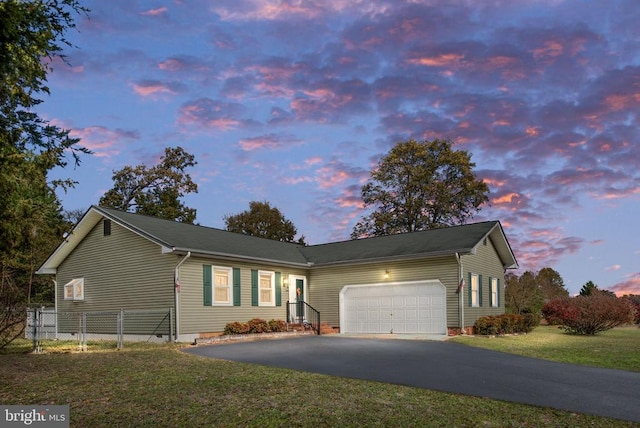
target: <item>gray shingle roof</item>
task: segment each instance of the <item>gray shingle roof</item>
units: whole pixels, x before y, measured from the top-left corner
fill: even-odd
[[[384,259],[420,257],[469,253],[481,240],[492,234],[496,245],[507,265],[516,264],[507,242],[506,247],[500,241],[506,241],[499,221],[490,221],[417,232],[307,246],[282,242],[239,234],[213,228],[191,225],[99,207],[94,207],[111,218],[117,219],[135,229],[139,233],[169,248],[185,251],[215,255],[224,255],[305,265],[319,265],[371,261]]]
[[[423,256],[433,256],[469,252],[500,223],[496,221],[491,221],[438,229],[355,240],[305,247],[300,250],[308,259],[316,264],[325,264],[393,258],[405,258]]]
[[[300,245],[234,233],[219,229],[188,224],[125,212],[102,207],[92,207],[102,212],[106,217],[128,226],[134,231],[163,246],[178,251],[191,251],[195,253],[236,257],[269,261],[276,261],[306,265],[307,261],[299,250]]]
[[[110,219],[172,252],[180,254],[190,252],[197,255],[269,262],[304,267],[369,262],[392,259],[404,259],[470,253],[484,238],[491,237],[505,269],[518,266],[499,221],[483,222],[425,231],[308,246],[304,246],[229,232],[221,229],[192,225],[100,207],[92,206],[76,226],[72,232],[39,269],[37,273],[54,273],[59,265],[103,217]]]

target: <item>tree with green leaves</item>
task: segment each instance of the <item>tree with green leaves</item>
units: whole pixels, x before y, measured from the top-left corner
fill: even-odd
[[[511,273],[505,275],[505,304],[507,313],[520,314],[530,313],[535,314],[539,314],[544,304],[544,296],[543,292],[536,282],[536,274],[530,271],[526,271],[520,277]]]
[[[69,131],[54,125],[34,112],[36,106],[43,102],[42,96],[48,94],[47,77],[55,57],[64,59],[63,48],[72,46],[65,37],[66,31],[75,27],[74,16],[88,11],[75,0],[51,0],[29,1],[7,0],[0,2],[0,195],[0,242],[0,347],[10,342],[19,329],[9,313],[18,313],[22,319],[24,312],[19,309],[28,303],[51,304],[53,288],[50,279],[44,277],[34,278],[34,272],[58,242],[65,227],[61,205],[55,191],[60,187],[65,189],[75,184],[70,180],[49,181],[48,174],[52,169],[67,166],[69,153],[76,165],[80,163],[80,154],[91,152],[79,145],[79,140],[69,137]]]
[[[580,296],[589,296],[596,293],[599,289],[597,285],[590,280],[591,281],[589,281],[583,285],[579,293]]]
[[[362,237],[387,235],[449,226],[464,223],[475,214],[488,199],[489,188],[485,182],[476,178],[473,172],[475,165],[471,160],[471,155],[466,151],[453,149],[450,140],[437,140],[420,142],[413,140],[398,143],[381,160],[371,174],[371,180],[364,185],[361,192],[365,208],[374,207],[374,211],[360,220],[354,228],[351,237],[355,239]]]
[[[227,230],[233,232],[275,240],[283,242],[295,242],[302,245],[306,245],[303,235],[296,242],[295,237],[297,233],[297,229],[291,221],[285,218],[279,209],[271,206],[269,202],[262,202],[252,201],[248,210],[235,215],[227,215],[223,217]]]
[[[545,267],[536,274],[536,280],[537,286],[541,289],[543,296],[545,302],[561,298],[569,297],[569,292],[565,287],[563,279],[559,273],[550,267]]]
[[[113,188],[106,192],[100,200],[98,205],[136,213],[193,224],[196,217],[196,210],[185,206],[180,200],[187,193],[197,193],[198,187],[185,170],[198,164],[193,156],[180,147],[166,149],[158,164],[150,167],[143,164],[135,166],[126,166],[122,169],[114,172],[112,177],[114,184]]]

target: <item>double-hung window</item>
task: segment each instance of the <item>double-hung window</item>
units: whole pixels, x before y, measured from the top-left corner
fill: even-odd
[[[232,305],[232,268],[213,266],[213,285],[214,289],[213,296],[213,305]]]
[[[259,306],[275,306],[275,273],[270,271],[259,271],[258,274],[259,279],[258,283],[259,287]]]
[[[470,307],[480,307],[480,278],[478,274],[470,274]]]
[[[490,300],[491,298],[490,305],[492,307],[499,307],[499,282],[498,278],[491,278],[490,281]]]

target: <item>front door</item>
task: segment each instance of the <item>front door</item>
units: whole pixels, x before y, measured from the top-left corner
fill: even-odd
[[[295,280],[295,287],[297,307],[296,312],[296,316],[301,319],[304,319],[304,279],[299,279],[299,278]]]

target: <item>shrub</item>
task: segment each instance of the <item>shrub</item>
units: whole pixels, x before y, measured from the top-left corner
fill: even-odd
[[[541,312],[544,318],[548,325],[563,325],[563,319],[573,315],[567,312],[569,310],[569,306],[570,298],[563,298],[550,301],[544,305]]]
[[[248,323],[238,322],[232,322],[226,324],[223,334],[226,335],[243,334],[247,334],[251,331]]]
[[[475,334],[482,335],[496,335],[518,333],[526,333],[531,331],[536,324],[534,326],[535,317],[528,318],[523,315],[509,314],[503,314],[496,316],[485,316],[480,318],[475,322],[474,327]]]
[[[251,334],[252,333],[266,333],[271,332],[271,330],[268,322],[263,319],[258,318],[254,318],[254,319],[249,320],[248,324],[250,329]]]
[[[530,313],[524,313],[526,314],[522,314],[523,318],[523,332],[527,332],[526,333],[530,332],[536,327],[540,324],[541,318],[542,317],[538,314]]]
[[[273,319],[268,322],[268,324],[271,332],[282,332],[286,331],[286,323],[282,320],[277,320]]]
[[[639,325],[640,327],[640,296],[636,295],[632,296],[624,296],[621,298],[628,300],[633,307],[635,311],[634,318],[634,323]]]
[[[626,299],[619,298],[602,293],[597,293],[587,296],[579,296],[572,298],[549,302],[543,309],[543,313],[546,319],[561,325],[562,329],[571,334],[588,335],[593,335],[621,325],[633,323],[634,319],[634,309],[631,303]]]
[[[475,322],[474,327],[475,334],[482,335],[496,335],[500,334],[501,324],[500,320],[495,316],[486,316],[480,318]]]

